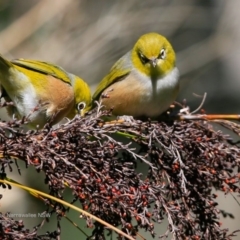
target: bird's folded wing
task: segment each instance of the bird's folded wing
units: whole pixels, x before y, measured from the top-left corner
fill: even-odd
[[[62,68],[58,66],[51,63],[34,60],[21,59],[18,59],[10,61],[13,63],[13,64],[26,69],[41,73],[46,75],[50,75],[59,79],[69,84],[71,84],[71,81],[68,73]]]

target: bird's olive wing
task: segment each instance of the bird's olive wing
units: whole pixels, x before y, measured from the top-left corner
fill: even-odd
[[[129,52],[126,54],[115,63],[108,74],[105,76],[99,84],[96,91],[93,96],[93,100],[99,100],[100,97],[103,91],[108,87],[114,83],[118,81],[120,81],[129,74],[132,68],[131,62],[130,59],[130,52]]]
[[[50,75],[59,79],[69,84],[71,84],[71,82],[68,73],[62,68],[58,66],[51,63],[34,60],[21,59],[18,59],[10,61],[14,64],[14,65],[37,72],[42,73],[40,74]]]

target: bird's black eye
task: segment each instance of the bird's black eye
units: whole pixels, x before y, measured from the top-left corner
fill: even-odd
[[[142,63],[145,64],[149,62],[149,59],[145,57],[142,53],[139,53],[139,57],[140,57]]]
[[[81,102],[77,104],[77,109],[80,114],[81,111],[82,110],[86,107],[86,103],[85,102]]]
[[[166,55],[166,51],[163,47],[163,50],[162,48],[158,57],[158,59],[165,59]]]

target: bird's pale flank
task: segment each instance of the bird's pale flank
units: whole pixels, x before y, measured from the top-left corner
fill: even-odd
[[[54,124],[60,121],[64,117],[73,118],[78,112],[82,114],[91,108],[91,94],[88,85],[80,78],[67,72],[62,68],[51,63],[32,60],[27,60],[21,59],[9,61],[0,56],[0,76],[1,96],[5,98],[5,100],[14,102],[14,106],[9,106],[7,109],[9,115],[19,117],[17,118],[27,117],[29,121],[29,126],[34,128],[38,125],[41,129],[47,122]]]
[[[179,89],[179,72],[175,65],[176,58],[175,53],[171,45],[166,38],[156,33],[149,33],[140,37],[134,46],[132,50],[128,52],[115,63],[108,74],[103,79],[99,84],[96,91],[93,96],[93,100],[101,101],[105,109],[113,109],[113,114],[118,116],[125,115],[129,115],[135,117],[139,117],[143,116],[150,117],[156,117],[168,109],[171,103],[176,99]]]

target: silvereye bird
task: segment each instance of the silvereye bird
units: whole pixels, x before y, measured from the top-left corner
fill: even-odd
[[[0,56],[0,84],[2,92],[2,96],[8,101],[12,101],[15,106],[8,106],[7,111],[10,116],[14,115],[19,118],[28,117],[29,122],[28,126],[35,128],[37,125],[41,128],[48,122],[55,124],[65,117],[72,118],[78,113],[82,115],[91,108],[91,95],[89,87],[81,78],[67,72],[62,68],[51,63],[32,60],[27,60],[21,59],[9,61]]]
[[[153,118],[158,116],[162,113],[167,110],[171,103],[176,99],[179,89],[179,72],[175,65],[175,53],[171,45],[166,38],[156,33],[147,33],[139,38],[132,50],[128,52],[115,63],[108,74],[103,79],[98,86],[96,91],[93,96],[93,100],[101,100],[103,106],[107,109],[113,109],[113,115],[130,115],[134,117],[140,117],[144,116]]]

